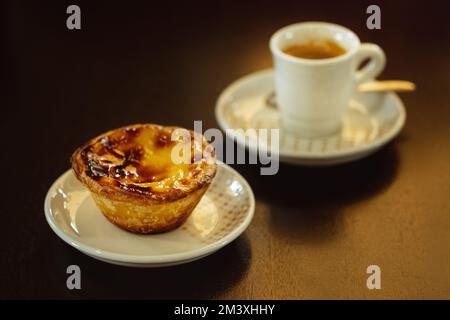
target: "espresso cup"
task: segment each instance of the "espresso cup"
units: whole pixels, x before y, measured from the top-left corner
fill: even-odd
[[[345,27],[330,23],[320,22],[305,22],[287,26],[279,30],[271,37],[270,48],[274,59],[276,100],[281,113],[284,129],[297,136],[310,138],[324,136],[337,132],[340,128],[343,114],[348,106],[350,100],[356,89],[358,84],[374,78],[381,73],[385,65],[385,56],[383,50],[375,44],[365,43],[361,44],[357,35]],[[320,59],[299,58],[283,51],[291,46],[309,43],[331,42],[344,49],[344,53],[335,57]],[[357,69],[364,60],[368,60],[364,67]]]

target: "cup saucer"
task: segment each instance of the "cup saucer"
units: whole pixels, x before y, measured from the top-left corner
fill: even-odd
[[[186,222],[179,228],[170,232],[151,235],[139,235],[122,230],[111,223],[104,217],[95,204],[89,192],[75,177],[70,169],[56,180],[49,190],[46,197],[44,207],[46,219],[53,231],[65,242],[91,257],[113,264],[136,267],[157,267],[181,264],[197,260],[215,252],[235,239],[247,228],[253,217],[255,206],[254,196],[250,186],[242,176],[226,164],[218,163],[216,176],[205,194]]]
[[[373,153],[393,139],[400,131],[404,125],[406,118],[406,113],[402,101],[395,92],[379,93],[355,93],[342,119],[342,128],[334,134],[319,138],[298,138],[283,129],[280,117],[280,112],[276,106],[274,95],[274,72],[272,68],[247,75],[228,86],[222,93],[217,102],[215,112],[217,121],[222,130],[231,129],[244,129],[234,134],[238,144],[247,148],[252,152],[257,152],[258,147],[265,147],[258,144],[258,136],[244,133],[248,129],[280,129],[279,152],[280,161],[294,164],[316,166],[333,165],[357,160]]]

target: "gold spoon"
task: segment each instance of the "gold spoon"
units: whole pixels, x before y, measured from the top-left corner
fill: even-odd
[[[404,92],[413,91],[417,88],[414,83],[408,81],[398,80],[385,80],[381,81],[375,81],[371,82],[363,83],[358,86],[358,92],[372,92],[391,91]]]
[[[413,82],[400,80],[383,80],[381,81],[374,81],[360,84],[358,87],[358,91],[363,93],[370,92],[395,91],[398,92],[408,92],[416,90],[416,86]],[[271,92],[266,99],[266,104],[271,107],[275,108],[277,107],[275,99],[275,92]]]

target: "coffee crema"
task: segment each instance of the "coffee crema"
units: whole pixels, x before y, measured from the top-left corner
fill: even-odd
[[[327,40],[325,41],[312,41],[304,43],[300,43],[291,45],[283,49],[283,52],[292,56],[305,59],[324,59],[333,58],[345,54],[347,51],[334,41]]]

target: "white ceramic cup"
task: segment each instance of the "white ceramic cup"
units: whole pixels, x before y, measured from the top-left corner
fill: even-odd
[[[358,84],[374,78],[381,73],[385,65],[385,55],[381,48],[375,44],[365,43],[361,44],[357,35],[347,28],[335,24],[322,22],[305,22],[287,26],[279,30],[271,37],[270,48],[274,58],[276,99],[281,112],[284,129],[297,136],[310,138],[329,135],[340,129],[342,117]],[[285,48],[295,44],[307,43],[312,41],[317,42],[323,41],[333,41],[347,51],[343,54],[337,57],[322,59],[306,59],[293,56],[283,52]],[[362,69],[358,70],[359,65],[366,59],[370,60]]]

